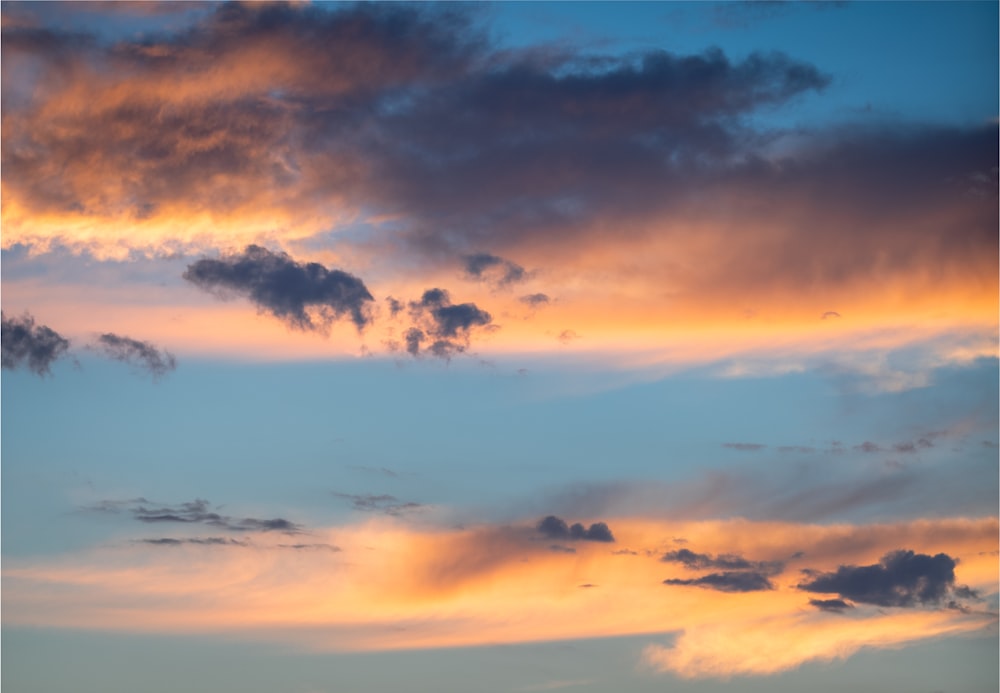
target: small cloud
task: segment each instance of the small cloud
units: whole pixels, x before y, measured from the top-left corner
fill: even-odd
[[[842,316],[838,312],[834,311],[827,311],[822,314],[821,319],[825,319],[823,320],[834,318],[839,318]]]
[[[771,575],[780,573],[784,568],[784,563],[778,562],[750,561],[736,554],[721,554],[715,557],[708,554],[700,554],[685,548],[667,552],[661,557],[661,561],[682,563],[687,569],[698,570],[711,569],[729,571],[754,571]]]
[[[667,579],[662,582],[668,585],[694,586],[726,592],[745,592],[773,590],[774,586],[765,574],[754,572],[723,572],[721,573],[714,573],[691,579]]]
[[[581,336],[573,330],[569,329],[565,329],[559,334],[557,338],[561,343],[565,345],[570,343],[576,340],[581,338]]]
[[[385,300],[389,308],[390,313],[390,317],[394,318],[405,309],[405,304],[391,296],[387,296]]]
[[[477,279],[490,281],[500,288],[520,281],[526,278],[527,274],[523,267],[513,262],[489,253],[482,252],[463,256],[464,268],[468,276]]]
[[[808,602],[813,606],[823,611],[838,613],[842,613],[848,609],[854,608],[854,605],[842,599],[812,599]]]
[[[528,305],[533,308],[537,308],[547,304],[550,302],[550,297],[543,293],[535,293],[520,297],[519,301]]]
[[[549,546],[549,550],[554,552],[561,553],[565,553],[576,554],[576,548],[569,547],[562,545],[554,544]]]
[[[768,446],[763,444],[742,442],[728,442],[721,445],[724,447],[741,451],[758,451]]]
[[[68,351],[70,342],[45,325],[36,325],[33,317],[26,312],[19,318],[8,318],[0,310],[0,365],[4,369],[12,370],[24,365],[32,372],[40,376],[50,373],[50,365]]]
[[[139,543],[143,543],[156,546],[173,546],[190,545],[213,546],[234,546],[245,547],[250,546],[250,542],[226,537],[178,538],[163,537],[135,540]]]
[[[468,347],[472,330],[478,327],[488,329],[492,328],[492,316],[472,303],[452,304],[449,293],[445,289],[435,288],[424,291],[420,301],[410,301],[410,315],[419,326],[412,327],[405,333],[406,351],[415,357],[426,351],[439,358],[449,359],[456,354],[464,352]]]
[[[333,496],[350,501],[354,510],[365,512],[375,512],[397,517],[407,513],[420,510],[427,506],[414,502],[402,502],[394,496],[387,494],[350,494],[334,492]]]
[[[613,543],[615,540],[611,531],[607,524],[600,522],[591,524],[589,528],[584,528],[583,524],[577,523],[569,525],[562,519],[556,516],[550,515],[539,521],[535,527],[538,532],[549,539],[572,540],[581,540]]]
[[[276,546],[279,548],[295,550],[312,551],[320,551],[339,552],[342,550],[335,545],[323,543],[298,543],[296,544],[277,544]]]
[[[339,269],[328,269],[319,263],[298,263],[284,252],[273,252],[257,245],[250,245],[241,253],[224,256],[219,259],[202,259],[188,266],[182,277],[201,289],[225,296],[232,294],[245,296],[262,311],[267,312],[294,328],[310,331],[323,330],[340,317],[349,316],[360,331],[370,322],[369,305],[374,299],[360,279]]]
[[[135,520],[148,524],[173,523],[203,525],[234,532],[248,532],[252,531],[267,532],[275,531],[287,534],[296,534],[304,531],[301,525],[282,518],[237,518],[221,514],[212,510],[208,501],[200,499],[175,505],[154,504],[143,498],[126,501],[101,501],[89,509],[105,512],[118,513],[126,509]]]
[[[859,445],[853,447],[854,450],[863,452],[868,453],[874,453],[883,452],[882,448],[878,445],[869,441],[866,441]]]
[[[176,358],[167,351],[161,351],[149,342],[141,341],[109,333],[104,333],[98,339],[94,348],[106,357],[135,366],[147,371],[155,380],[176,369]]]

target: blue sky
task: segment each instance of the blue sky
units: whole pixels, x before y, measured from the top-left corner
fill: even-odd
[[[998,498],[997,221],[998,12],[996,3],[572,3],[227,5],[3,4],[2,431],[3,684],[15,691],[539,691],[984,691],[997,689],[997,502]]]

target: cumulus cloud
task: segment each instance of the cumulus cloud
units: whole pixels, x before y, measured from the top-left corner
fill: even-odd
[[[214,259],[204,258],[190,265],[183,275],[185,279],[202,289],[223,295],[234,294],[246,296],[262,311],[268,312],[293,327],[304,330],[318,330],[347,315],[360,331],[372,320],[367,310],[374,299],[360,279],[346,272],[336,269],[329,269],[318,263],[298,263],[284,252],[273,252],[257,245],[248,245],[243,252]]]
[[[167,351],[161,351],[151,343],[109,333],[104,333],[97,340],[95,347],[98,351],[109,358],[131,364],[148,371],[155,379],[163,376],[176,368],[176,358]]]
[[[5,369],[15,369],[22,366],[39,375],[44,375],[50,372],[50,367],[53,362],[66,354],[70,345],[69,341],[47,326],[35,324],[34,318],[28,312],[19,317],[9,318],[0,311],[0,346],[2,357],[0,364]]]
[[[553,515],[549,515],[540,520],[536,526],[536,530],[546,538],[560,540],[581,540],[605,542],[615,542],[614,536],[606,523],[601,522],[593,523],[586,529],[582,523],[576,523],[569,525],[563,519]]]
[[[884,555],[878,564],[863,566],[840,566],[835,572],[813,575],[811,579],[798,585],[801,590],[820,593],[837,594],[842,598],[857,602],[889,607],[912,607],[920,605],[938,604],[949,592],[954,585],[956,560],[943,553],[934,555],[918,554],[910,550],[897,550]]]
[[[425,351],[435,356],[447,359],[456,354],[466,351],[469,346],[471,333],[476,328],[492,326],[492,316],[472,303],[452,304],[448,290],[437,288],[425,290],[419,301],[411,301],[409,305],[411,318],[417,326],[409,328],[405,334],[406,351],[415,357]]]

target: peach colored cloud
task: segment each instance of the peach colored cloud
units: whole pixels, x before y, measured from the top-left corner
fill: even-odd
[[[816,594],[798,590],[802,570],[831,571],[842,565],[869,565],[889,551],[905,548],[928,554],[944,553],[956,559],[955,584],[992,594],[996,585],[997,518],[928,520],[882,525],[807,525],[743,521],[670,522],[611,517],[616,543],[578,541],[565,544],[539,535],[530,525],[477,527],[464,530],[420,529],[387,519],[315,532],[309,541],[336,543],[340,552],[303,551],[277,546],[284,541],[271,535],[253,538],[251,547],[117,545],[50,559],[9,559],[4,566],[3,616],[4,624],[173,633],[205,632],[290,642],[309,649],[372,650],[462,646],[632,634],[677,634],[671,646],[653,642],[641,657],[648,665],[686,677],[774,673],[808,661],[845,658],[861,647],[898,647],[921,638],[980,632],[997,620],[976,601],[963,611],[932,604],[919,608],[881,608],[860,604],[847,615],[821,612],[808,604]],[[693,551],[712,555],[735,554],[756,562],[778,562],[784,567],[770,578],[775,589],[746,592],[721,592],[700,587],[662,584],[668,578],[690,578],[698,572],[659,557],[678,546],[678,537]]]

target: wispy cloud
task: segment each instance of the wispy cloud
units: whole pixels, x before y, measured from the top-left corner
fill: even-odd
[[[135,365],[151,374],[155,380],[176,369],[177,363],[175,357],[167,351],[162,351],[151,343],[109,333],[104,333],[97,340],[94,347],[100,353],[112,359]]]

